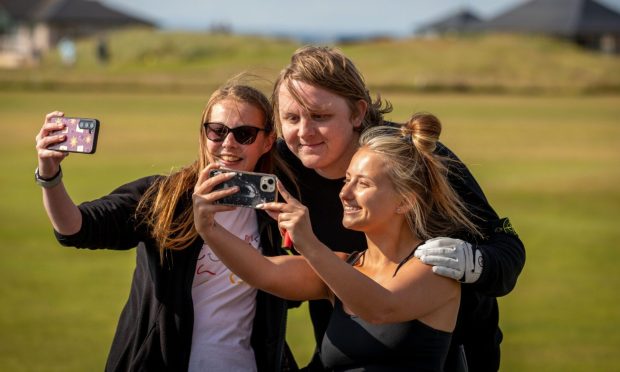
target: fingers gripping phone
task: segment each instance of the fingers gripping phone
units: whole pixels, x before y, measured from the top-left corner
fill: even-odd
[[[62,123],[66,124],[64,129],[51,132],[50,135],[65,135],[66,139],[62,142],[51,145],[48,149],[66,152],[71,152],[89,154],[95,154],[100,125],[100,120],[88,118],[66,117],[51,117],[47,122]]]
[[[210,177],[223,173],[235,172],[235,176],[230,179],[215,186],[213,191],[238,186],[240,190],[236,193],[217,200],[215,203],[235,206],[255,208],[257,204],[277,201],[277,196],[276,183],[277,179],[275,175],[255,172],[246,172],[222,169],[215,169],[210,171]]]

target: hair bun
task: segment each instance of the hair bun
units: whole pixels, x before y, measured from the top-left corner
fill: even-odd
[[[423,112],[413,114],[405,126],[406,130],[404,135],[410,136],[412,142],[420,152],[432,153],[435,149],[441,132],[441,123],[437,117],[429,113]]]

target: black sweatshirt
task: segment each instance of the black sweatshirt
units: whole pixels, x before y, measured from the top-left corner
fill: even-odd
[[[191,291],[197,259],[203,243],[199,236],[187,249],[167,252],[162,265],[159,250],[146,226],[135,219],[135,212],[138,201],[157,176],[136,180],[118,188],[110,194],[99,199],[81,204],[79,208],[83,218],[81,230],[74,235],[64,236],[56,232],[56,236],[61,244],[81,248],[126,250],[137,246],[136,264],[128,300],[121,314],[106,365],[106,371],[187,371],[191,346],[193,326],[193,304]],[[297,368],[285,341],[285,334],[287,302],[274,296],[258,291],[257,296],[257,306],[252,333],[252,343],[259,371],[284,371]],[[275,222],[262,211],[257,211],[257,216],[263,254],[269,256],[287,254],[280,249],[280,235]],[[191,191],[179,203],[182,208],[191,202]]]
[[[481,251],[484,261],[484,268],[480,277],[474,284],[462,284],[461,303],[457,323],[453,336],[451,351],[446,366],[446,371],[453,370],[458,345],[464,345],[470,371],[496,371],[499,367],[500,352],[499,347],[502,337],[498,322],[499,313],[496,297],[508,294],[514,287],[525,262],[525,250],[522,243],[511,227],[507,219],[500,219],[488,202],[480,187],[465,165],[446,147],[439,143],[436,152],[456,160],[450,164],[449,182],[474,214],[479,218],[474,221],[488,238],[483,241],[475,241],[471,236],[455,236],[473,244],[475,248]],[[277,145],[278,151],[292,169],[299,187],[301,202],[308,207],[313,230],[320,241],[335,251],[349,252],[366,249],[366,241],[363,233],[345,229],[342,224],[343,210],[339,197],[344,178],[330,180],[321,176],[313,170],[304,167],[300,160],[288,149],[284,141],[278,140]],[[316,343],[320,346],[333,307],[327,300],[310,301],[309,307],[314,329]],[[290,184],[285,183],[289,191],[295,190]]]

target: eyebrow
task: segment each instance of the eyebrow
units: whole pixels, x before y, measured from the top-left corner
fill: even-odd
[[[370,177],[366,174],[360,173],[362,174],[358,173],[354,175],[357,177],[355,178],[367,180],[371,180],[372,182],[372,178]],[[346,173],[345,176],[350,178],[352,177],[350,173]]]

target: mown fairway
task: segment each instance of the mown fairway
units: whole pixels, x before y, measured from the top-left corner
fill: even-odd
[[[470,167],[500,215],[509,216],[527,247],[527,262],[516,289],[509,296],[500,299],[501,322],[504,333],[502,371],[618,371],[620,338],[619,258],[617,244],[620,240],[620,96],[572,96],[404,95],[384,94],[397,108],[390,118],[403,121],[412,111],[424,110],[435,113],[445,122],[443,139]],[[102,369],[120,311],[128,294],[135,252],[82,251],[58,246],[42,209],[40,191],[32,180],[36,162],[34,139],[46,112],[60,108],[70,115],[98,116],[103,125],[97,155],[71,155],[63,164],[66,184],[76,202],[98,197],[124,182],[156,172],[165,172],[194,160],[197,149],[197,134],[201,110],[209,93],[191,95],[35,92],[0,92],[0,122],[3,127],[0,212],[0,298],[0,369],[6,371],[89,371]],[[304,309],[291,311],[288,337],[301,363],[306,361],[313,347]]]

